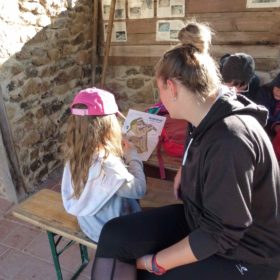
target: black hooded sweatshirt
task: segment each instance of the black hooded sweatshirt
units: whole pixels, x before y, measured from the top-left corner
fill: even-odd
[[[280,173],[278,164],[270,141],[262,126],[266,125],[267,110],[263,107],[251,102],[241,95],[235,96],[225,93],[217,100],[201,123],[194,130],[188,143],[182,168],[181,195],[184,204],[186,220],[191,230],[189,237],[190,246],[197,259],[204,259],[214,254],[230,259],[247,262],[253,264],[264,264],[275,267],[280,269]]]

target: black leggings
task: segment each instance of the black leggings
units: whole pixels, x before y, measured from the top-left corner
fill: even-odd
[[[187,236],[189,232],[188,226],[185,221],[183,205],[171,205],[113,219],[104,226],[100,237],[92,270],[92,280],[134,280],[138,279],[145,280],[159,279],[166,280],[190,280],[194,279],[205,280],[213,279],[218,280],[236,280],[240,279],[253,280],[276,280],[278,273],[276,269],[271,268],[261,265],[254,265],[226,259],[215,255],[204,260],[172,269],[162,276],[157,276],[146,271],[142,270],[136,270],[135,261],[138,257],[148,254],[153,254],[177,242]]]

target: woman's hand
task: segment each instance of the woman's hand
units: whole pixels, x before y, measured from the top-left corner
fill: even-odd
[[[176,175],[174,179],[173,188],[175,198],[178,199],[179,195],[179,190],[181,182],[181,171],[182,167],[181,166],[178,170]]]
[[[140,269],[150,271],[152,270],[152,265],[151,267],[152,259],[152,255],[146,255],[141,257],[136,260],[136,265],[137,269]]]

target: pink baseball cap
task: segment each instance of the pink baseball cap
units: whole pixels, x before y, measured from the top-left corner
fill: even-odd
[[[107,91],[92,87],[94,88],[89,88],[81,90],[75,97],[71,105],[71,112],[73,115],[86,116],[100,116],[114,114],[118,114],[124,118],[124,117],[119,111],[113,94]],[[86,109],[72,108],[77,104],[82,104],[86,106]]]

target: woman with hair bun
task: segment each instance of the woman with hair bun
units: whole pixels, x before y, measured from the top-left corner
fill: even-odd
[[[186,140],[185,151],[181,166],[174,180],[174,194],[181,199],[182,203],[157,208],[111,220],[103,228],[98,245],[92,270],[92,280],[120,279],[132,280],[136,279],[147,280],[151,279],[178,280],[198,279],[233,280],[276,280],[280,263],[280,218],[279,211],[280,175],[278,163],[269,139],[263,128],[267,119],[267,111],[241,95],[237,95],[226,86],[222,86],[218,69],[208,52],[211,39],[211,32],[207,25],[190,21],[179,33],[180,44],[163,54],[156,66],[156,77],[161,101],[169,112],[172,118],[188,120],[195,128]]]

